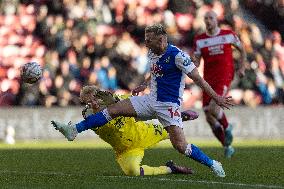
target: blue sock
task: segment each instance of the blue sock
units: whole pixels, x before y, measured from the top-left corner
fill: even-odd
[[[192,146],[188,146],[191,144],[188,144],[187,149],[185,153],[188,156],[194,160],[209,167],[211,167],[213,164],[213,160],[210,158],[196,146],[192,144],[190,145]],[[191,151],[191,153],[189,154],[186,152]],[[188,149],[189,148],[191,149]]]
[[[96,128],[105,125],[109,121],[103,113],[102,111],[95,114],[93,114],[89,116],[84,120],[76,124],[76,128],[78,132],[78,133],[82,133],[81,132],[92,128]]]

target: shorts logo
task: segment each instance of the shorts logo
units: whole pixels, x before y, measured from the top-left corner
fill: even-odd
[[[163,76],[162,67],[161,66],[156,64],[152,64],[151,69],[151,73],[156,77],[162,77]]]

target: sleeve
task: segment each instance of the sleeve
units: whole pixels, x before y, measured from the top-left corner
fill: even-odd
[[[187,74],[191,72],[194,68],[196,68],[195,64],[192,62],[190,56],[186,54],[181,51],[175,56],[175,63],[177,67],[181,70],[182,70],[183,73]]]
[[[241,47],[241,42],[238,36],[235,32],[232,31],[233,38],[232,39],[232,45],[234,46]]]
[[[194,40],[193,47],[194,55],[199,56],[201,56],[201,50],[199,45],[198,47],[197,41],[197,37],[195,37]]]

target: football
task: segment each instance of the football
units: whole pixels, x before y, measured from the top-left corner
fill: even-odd
[[[21,68],[21,78],[23,82],[31,84],[35,83],[41,78],[42,74],[42,69],[40,65],[36,62],[31,62],[24,64]]]

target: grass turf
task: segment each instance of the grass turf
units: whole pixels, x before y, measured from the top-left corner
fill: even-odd
[[[133,177],[124,176],[118,165],[115,161],[113,151],[105,143],[94,141],[78,141],[74,142],[53,141],[31,142],[24,142],[11,146],[0,144],[0,188],[11,188],[16,189],[27,188],[31,189],[38,188],[153,188],[157,189],[162,188],[207,188],[222,188],[226,189],[241,188],[284,188],[284,163],[283,159],[284,155],[284,141],[249,141],[245,142],[239,141],[235,142],[236,150],[236,155],[230,160],[223,158],[223,149],[219,147],[218,143],[195,141],[194,143],[201,146],[202,150],[216,159],[222,162],[227,175],[225,178],[217,178],[208,168],[197,163],[179,154],[169,146],[169,142],[164,142],[153,149],[147,149],[143,160],[143,164],[158,166],[170,159],[174,160],[177,164],[186,165],[191,167],[197,172],[193,175],[167,175],[155,176]]]

